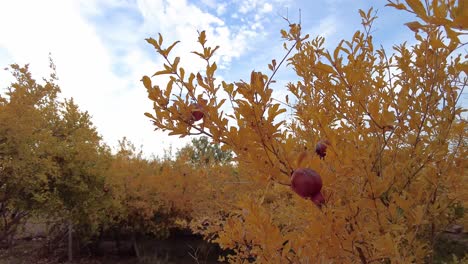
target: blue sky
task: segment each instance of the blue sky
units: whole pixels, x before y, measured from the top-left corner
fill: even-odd
[[[176,149],[189,140],[169,137],[163,132],[155,131],[143,113],[151,110],[152,106],[140,81],[142,76],[154,73],[162,62],[153,49],[144,39],[148,37],[156,37],[158,32],[162,33],[167,43],[177,40],[183,41],[173,52],[182,56],[181,64],[188,70],[197,71],[203,67],[203,63],[190,53],[196,44],[197,30],[206,30],[210,44],[221,46],[216,58],[219,66],[219,78],[229,81],[249,78],[251,70],[267,71],[267,65],[273,58],[280,60],[284,53],[279,31],[288,26],[282,17],[288,17],[293,23],[298,21],[300,8],[303,32],[312,36],[325,35],[327,47],[332,48],[343,38],[350,38],[356,29],[361,29],[358,9],[368,10],[372,5],[379,18],[375,23],[373,32],[376,46],[381,44],[386,48],[413,38],[413,33],[403,24],[414,19],[411,15],[385,6],[386,1],[324,0],[233,0],[227,1],[211,0],[1,0],[0,5],[0,65],[2,69],[12,63],[29,64],[34,75],[37,79],[48,75],[48,55],[50,51],[56,64],[62,90],[64,97],[73,97],[82,109],[89,111],[98,130],[108,144],[115,147],[118,139],[126,136],[137,145],[143,145],[145,153],[160,155],[171,145]],[[276,95],[282,97],[284,90],[283,85],[294,78],[291,69],[283,68],[277,75]],[[0,88],[5,88],[11,80],[6,71],[0,71]]]

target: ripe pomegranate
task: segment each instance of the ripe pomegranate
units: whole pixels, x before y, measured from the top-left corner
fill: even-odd
[[[322,180],[319,174],[315,171],[311,169],[307,168],[299,168],[294,171],[291,176],[291,186],[292,190],[302,197],[307,199],[311,199],[317,206],[321,206],[325,202],[323,196],[320,192],[322,187]]]
[[[326,155],[326,152],[327,148],[330,144],[331,143],[327,140],[321,140],[316,144],[316,147],[315,151],[317,155],[319,155],[322,160]]]
[[[204,117],[204,113],[202,107],[198,104],[194,104],[192,105],[191,116],[192,114],[191,119],[195,122],[200,120]]]
[[[320,207],[325,203],[325,200],[321,192],[318,193],[312,197],[311,198],[311,199],[314,203],[315,204]]]

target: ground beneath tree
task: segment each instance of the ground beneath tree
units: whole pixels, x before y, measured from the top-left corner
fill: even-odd
[[[165,240],[159,240],[149,239],[140,241],[139,245],[141,257],[139,262],[132,252],[130,241],[121,241],[121,251],[118,252],[114,241],[102,241],[99,245],[99,250],[97,255],[92,255],[82,251],[80,255],[75,257],[73,263],[78,264],[129,264],[133,263],[144,264],[187,264],[191,263],[208,264],[221,263],[217,261],[218,257],[221,252],[217,246],[206,242],[197,236],[192,235],[190,236],[183,236],[171,237]],[[56,257],[44,256],[43,251],[44,240],[39,239],[33,239],[29,240],[17,240],[14,247],[8,250],[0,250],[0,264],[29,264],[33,263],[40,264],[52,264],[63,263],[67,261],[66,256]]]
[[[128,241],[121,241],[121,251],[118,253],[115,241],[105,240],[99,243],[98,251],[98,255],[92,255],[82,251],[80,256],[77,256],[73,262],[75,264],[129,264],[135,263],[142,264],[210,264],[221,263],[217,261],[219,255],[224,253],[215,245],[209,244],[198,236],[192,235],[182,235],[178,234],[165,240],[144,239],[140,240],[139,245],[140,251],[142,256],[139,263],[136,257],[132,254],[131,243]],[[66,256],[56,257],[44,256],[43,249],[44,241],[41,239],[22,239],[16,241],[15,246],[9,250],[0,250],[0,264],[57,264],[66,262]],[[459,260],[468,254],[468,233],[465,232],[455,233],[446,232],[440,236],[435,249],[437,253],[433,263],[452,263],[452,254],[458,255]]]

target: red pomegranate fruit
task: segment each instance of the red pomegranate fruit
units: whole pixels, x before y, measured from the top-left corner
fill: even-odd
[[[314,203],[315,204],[320,207],[325,203],[325,200],[321,192],[318,193],[311,197],[311,199]]]
[[[193,104],[192,107],[191,113],[193,122],[194,121],[198,121],[201,120],[204,116],[203,110],[201,106],[197,104]]]
[[[311,199],[315,204],[319,206],[325,202],[323,196],[320,192],[322,187],[322,180],[319,174],[315,171],[311,169],[307,168],[299,168],[294,171],[291,176],[291,189],[295,192],[300,196],[304,198]]]
[[[326,152],[327,148],[330,144],[331,143],[327,140],[321,140],[316,144],[316,148],[315,151],[317,155],[319,155],[321,159],[324,159],[325,155],[326,157]]]

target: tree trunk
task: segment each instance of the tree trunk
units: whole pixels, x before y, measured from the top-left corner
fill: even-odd
[[[73,231],[72,222],[73,221],[69,220],[68,227],[68,261],[71,263],[73,260],[73,243],[72,245],[73,239],[72,233]]]
[[[114,231],[113,229],[114,236],[115,248],[116,246],[117,253],[119,256],[122,255],[120,239],[120,235],[118,231],[117,230],[116,228]]]
[[[132,242],[134,251],[138,261],[140,261],[140,254],[137,243],[136,235],[134,232],[132,235]]]

